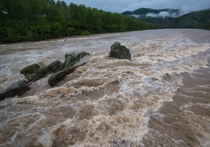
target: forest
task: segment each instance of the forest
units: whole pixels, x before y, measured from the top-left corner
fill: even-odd
[[[71,2],[68,6],[64,1],[44,0],[1,0],[0,3],[0,43],[9,43],[16,42],[35,41],[49,39],[58,38],[66,36],[83,35],[95,34],[100,33],[117,32],[132,31],[137,30],[154,29],[158,27],[153,24],[144,22],[133,18],[116,13],[107,12],[94,8],[86,7],[83,5],[77,5]]]

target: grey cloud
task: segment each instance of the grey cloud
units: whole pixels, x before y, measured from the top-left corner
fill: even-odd
[[[200,0],[199,2],[196,0],[192,0],[192,3],[187,4],[189,5],[186,4],[181,6],[180,8],[180,12],[182,15],[193,11],[198,11],[202,9],[205,9],[210,8],[210,1]]]
[[[166,11],[163,11],[159,13],[160,16],[164,18],[172,15],[170,13]]]
[[[138,18],[142,15],[138,15],[132,14],[133,17]]]
[[[158,14],[150,13],[149,13],[145,16],[148,17],[155,17],[155,18],[160,16]]]
[[[156,17],[154,18],[163,17],[161,18],[170,17],[177,17],[179,16],[175,13],[171,13],[167,11],[163,11],[157,14],[151,13],[149,13],[145,16],[147,17]]]

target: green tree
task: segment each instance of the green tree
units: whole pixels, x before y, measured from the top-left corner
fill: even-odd
[[[89,8],[82,5],[78,5],[71,3],[68,6],[64,1],[58,0],[56,2],[53,0],[0,0],[0,42],[7,42],[30,41],[44,39],[60,37],[70,35],[87,35],[92,33],[111,32],[138,30],[153,28],[155,28],[154,25],[136,20],[130,17],[125,16],[115,13],[107,12],[93,8]],[[208,15],[204,16],[208,18]]]
[[[60,36],[60,33],[62,29],[61,24],[60,26],[59,22],[55,22],[52,26],[52,31],[54,35],[54,37],[59,36]]]
[[[37,24],[36,22],[37,26],[37,29],[39,33],[40,31],[42,39],[44,39],[44,33],[50,32],[50,25],[48,25],[46,20],[45,17],[46,16],[40,15],[39,15],[37,19]]]
[[[96,22],[96,29],[98,33],[99,31],[99,34],[102,30],[102,24],[103,26],[102,20],[98,18]]]

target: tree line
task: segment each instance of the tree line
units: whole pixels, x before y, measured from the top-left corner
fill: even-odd
[[[83,5],[78,5],[71,3],[68,5],[63,1],[58,0],[56,3],[54,0],[1,0],[0,3],[0,43],[5,43],[27,41],[34,41],[75,35],[88,35],[94,33],[118,32],[138,30],[153,29],[157,27],[152,24],[148,23],[115,13],[107,12],[94,8],[86,7]]]

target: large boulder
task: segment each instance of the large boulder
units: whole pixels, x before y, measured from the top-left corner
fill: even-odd
[[[37,64],[31,64],[33,65],[29,65],[25,67],[22,69],[21,69],[20,73],[23,74],[33,74],[37,72],[40,68],[41,67]]]
[[[25,67],[22,69],[21,69],[20,73],[24,75],[24,76],[29,82],[38,80],[39,79],[45,76],[46,73],[44,72],[46,72],[45,67],[41,68],[38,64],[33,64],[29,65]]]
[[[40,70],[40,66],[37,64],[33,64],[29,65],[25,67],[22,69],[21,69],[20,73],[24,75],[24,77],[28,80],[32,78],[32,76],[33,78],[35,74]]]
[[[27,80],[30,82],[34,82],[40,79],[45,77],[48,72],[47,73],[47,68],[45,67],[41,68],[40,69],[40,70],[34,74],[28,76]]]
[[[63,71],[61,71],[55,74],[51,75],[49,79],[48,80],[48,84],[52,87],[56,85],[59,81],[63,80],[66,76],[67,75],[73,72],[74,72],[74,71],[77,67],[85,65],[87,63],[83,63],[83,64],[69,68]]]
[[[17,95],[20,96],[22,95],[29,90],[30,90],[30,87],[29,87],[31,83],[25,80],[21,80],[19,81],[14,84],[13,84],[6,89],[4,91],[0,92],[0,100],[2,100],[8,97],[13,97]]]
[[[117,42],[115,42],[111,47],[110,54],[109,52],[109,57],[112,57],[120,59],[126,59],[131,60],[131,57],[130,50],[128,49],[124,46]]]

